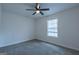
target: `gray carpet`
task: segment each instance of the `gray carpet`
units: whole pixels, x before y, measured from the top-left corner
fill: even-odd
[[[79,51],[76,51],[64,48],[50,44],[39,40],[32,40],[30,41],[21,43],[9,46],[2,48],[0,48],[0,54],[3,55],[73,55],[71,54],[75,55],[79,54]]]

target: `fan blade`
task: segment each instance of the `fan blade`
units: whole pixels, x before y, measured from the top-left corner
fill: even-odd
[[[42,11],[48,11],[49,9],[50,8],[47,8],[43,9],[39,9]]]
[[[28,11],[35,11],[35,9],[25,9]]]
[[[39,9],[40,8],[39,3],[36,3],[36,9]]]
[[[44,15],[44,13],[40,11],[40,14],[43,15]]]
[[[37,13],[35,12],[31,15],[35,15]]]

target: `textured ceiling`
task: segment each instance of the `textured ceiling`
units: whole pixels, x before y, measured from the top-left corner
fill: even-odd
[[[75,3],[40,3],[40,8],[49,8],[51,10],[47,11],[43,11],[44,15],[36,14],[37,15],[32,15],[33,11],[27,11],[24,9],[31,9],[35,7],[35,4],[33,3],[15,3],[17,4],[13,3],[7,3],[5,4],[6,3],[2,4],[3,8],[3,11],[7,11],[15,13],[22,15],[27,16],[31,18],[36,18],[48,16],[54,14],[58,12],[60,12],[67,9],[78,6],[79,8],[79,4]]]

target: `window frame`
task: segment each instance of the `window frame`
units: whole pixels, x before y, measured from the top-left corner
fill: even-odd
[[[56,18],[51,19],[47,20],[47,35],[49,37],[56,37],[57,39],[58,35],[58,19]],[[53,23],[50,21],[54,21],[54,23],[53,24],[57,26],[54,26],[50,27],[51,28],[53,29],[49,31],[49,27],[49,23],[48,22],[49,22]],[[48,33],[51,32],[53,33]],[[56,20],[56,21],[55,22],[55,20]],[[56,29],[56,30],[55,31],[55,29]],[[52,35],[49,35],[50,34]]]

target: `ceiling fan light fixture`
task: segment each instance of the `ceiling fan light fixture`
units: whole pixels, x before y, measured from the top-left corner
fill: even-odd
[[[38,11],[37,9],[36,13],[40,13],[39,9]]]

